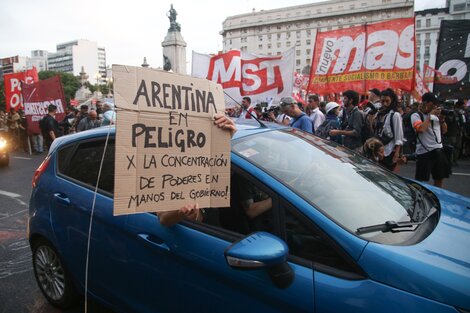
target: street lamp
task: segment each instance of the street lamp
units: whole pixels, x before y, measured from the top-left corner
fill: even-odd
[[[113,97],[113,93],[111,91],[112,84],[113,82],[113,78],[111,77],[106,77],[106,80],[108,88],[108,92],[107,96],[108,98],[112,98]]]
[[[97,92],[101,91],[100,90],[99,83],[99,79],[101,78],[101,74],[99,72],[94,75],[94,76],[96,80],[97,88]]]

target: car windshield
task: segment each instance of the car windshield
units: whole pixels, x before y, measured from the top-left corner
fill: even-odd
[[[354,234],[358,228],[383,223],[387,221],[410,221],[410,214],[413,203],[413,193],[405,181],[369,161],[361,156],[333,143],[294,129],[264,132],[234,140],[231,151],[248,160],[286,185],[296,193],[308,201],[337,223]],[[360,235],[366,239],[377,236],[377,232]]]

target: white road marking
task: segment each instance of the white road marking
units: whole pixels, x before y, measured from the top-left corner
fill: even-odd
[[[17,201],[20,205],[28,207],[28,204],[23,201],[19,198],[23,197],[19,194],[14,193],[2,190],[0,190],[0,196],[2,195],[13,199]]]
[[[452,175],[469,176],[470,176],[470,173],[452,173]]]
[[[22,157],[15,156],[12,158],[19,159],[28,160],[32,160],[32,158]]]

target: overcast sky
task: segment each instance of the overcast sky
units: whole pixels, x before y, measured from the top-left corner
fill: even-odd
[[[169,27],[169,20],[166,15],[172,3],[177,12],[177,22],[181,24],[183,37],[187,44],[187,61],[190,61],[192,50],[202,53],[215,53],[223,48],[222,37],[219,33],[222,29],[222,22],[228,16],[262,10],[266,10],[315,2],[319,0],[198,0],[194,1],[184,0],[139,0],[127,1],[105,0],[68,0],[27,0],[15,1],[1,0],[2,15],[0,19],[0,58],[17,55],[30,56],[31,50],[40,49],[55,53],[57,44],[78,39],[87,39],[93,41],[106,48],[107,64],[121,64],[139,66],[145,57],[152,68],[162,66],[162,49],[161,44]],[[415,10],[444,7],[445,0],[415,0]]]

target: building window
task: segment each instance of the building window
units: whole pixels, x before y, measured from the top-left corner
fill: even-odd
[[[306,32],[307,36],[311,36],[311,30],[307,30]]]
[[[456,11],[461,11],[465,10],[465,3],[459,3],[461,4],[456,4],[453,6],[453,10]]]
[[[270,33],[267,37],[268,40],[270,41],[272,37],[272,36]]]
[[[300,40],[297,40],[296,42],[296,46],[300,46],[301,43]]]
[[[417,20],[416,23],[416,28],[421,28],[421,20]]]
[[[258,36],[258,40],[260,41],[263,41],[263,36]]]
[[[273,54],[270,52],[268,52],[268,55],[271,56]]]
[[[278,30],[281,30],[281,26],[279,24],[277,27]]]
[[[306,63],[309,64],[311,64],[311,60],[309,57],[307,60],[306,58]]]
[[[428,18],[426,20],[426,27],[431,27],[431,20],[432,19]]]
[[[301,51],[300,50],[296,50],[296,56],[300,56]]]
[[[286,42],[286,47],[290,47],[291,46],[291,42],[289,41]]]
[[[281,42],[277,42],[277,48],[281,48]]]
[[[307,46],[311,45],[311,40],[309,39],[306,40],[306,45],[309,45]]]
[[[280,40],[281,39],[281,35],[279,32],[277,35],[277,39]]]
[[[290,32],[286,32],[286,39],[289,39],[290,37]]]
[[[425,48],[425,52],[424,56],[425,58],[429,58],[430,56],[430,47],[428,46],[426,47]]]
[[[277,55],[281,55],[281,51],[280,53],[278,50]]]
[[[261,43],[259,46],[258,44],[258,49],[261,50],[263,49],[263,45]]]
[[[270,42],[267,46],[268,49],[271,49],[272,47],[272,46]]]
[[[299,66],[300,64],[300,60],[297,59],[296,61],[296,65]]]
[[[306,54],[308,57],[311,53],[311,49],[306,49]]]
[[[247,33],[247,29],[243,29],[242,32],[243,33]]]
[[[300,31],[296,31],[296,37],[298,40],[301,36],[301,32]]]

